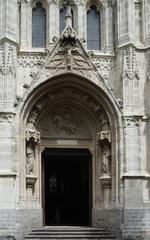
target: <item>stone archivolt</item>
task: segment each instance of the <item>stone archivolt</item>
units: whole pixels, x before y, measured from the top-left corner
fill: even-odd
[[[60,102],[64,102],[65,105],[69,104],[68,99],[69,99],[75,103],[80,103],[80,104],[88,106],[88,109],[92,111],[94,113],[98,120],[100,129],[104,131],[110,129],[109,122],[107,115],[104,110],[102,106],[100,106],[98,102],[88,93],[82,90],[77,89],[79,88],[74,88],[70,86],[65,86],[67,87],[62,87],[61,90],[59,89],[54,90],[49,92],[44,96],[41,97],[33,107],[31,112],[29,115],[27,123],[27,127],[30,128],[34,128],[38,121],[38,117],[40,119],[43,113],[43,108],[44,110],[49,109],[49,108],[55,101],[55,103]],[[63,120],[63,111],[65,111],[65,107],[61,112],[61,117]]]
[[[50,91],[45,92],[36,102],[29,113],[26,126],[27,142],[26,146],[27,150],[35,149],[34,153],[39,152],[36,150],[40,144],[45,147],[45,144],[52,144],[53,141],[62,140],[75,140],[79,144],[84,141],[85,145],[87,140],[90,144],[94,143],[94,155],[96,167],[96,177],[97,181],[95,184],[100,187],[102,192],[109,191],[110,195],[111,196],[112,186],[112,171],[111,148],[111,138],[110,123],[106,111],[96,98],[85,89],[73,86],[68,83],[61,86],[52,87]],[[33,151],[29,151],[32,155],[26,157],[27,174],[26,181],[29,182],[29,176],[37,176],[34,172],[37,163],[34,159],[39,158],[38,156],[34,158]],[[99,200],[95,200],[99,202],[99,206],[103,203]],[[112,201],[110,196],[108,205]],[[27,184],[31,189],[32,184]],[[39,138],[41,138],[41,143],[39,142]],[[32,142],[32,147],[30,146],[30,142]],[[78,145],[78,147],[82,147],[82,145]],[[102,200],[105,202],[105,199]]]

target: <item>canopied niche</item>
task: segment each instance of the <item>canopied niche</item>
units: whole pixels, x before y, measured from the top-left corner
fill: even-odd
[[[40,174],[41,162],[41,154],[45,147],[54,147],[59,148],[63,146],[60,145],[63,141],[68,144],[62,147],[80,148],[88,148],[92,154],[92,188],[93,208],[100,207],[110,207],[112,202],[114,202],[113,197],[115,195],[112,191],[114,182],[112,176],[115,178],[115,170],[113,165],[114,159],[112,159],[112,143],[111,143],[114,130],[111,129],[111,124],[109,112],[105,108],[103,102],[96,97],[96,93],[92,94],[89,90],[81,86],[77,86],[77,84],[72,84],[70,79],[70,82],[63,82],[46,89],[34,102],[31,108],[26,121],[26,164],[25,162],[26,170],[26,190],[29,196],[28,200],[31,201],[36,199],[39,193],[39,185],[42,180],[40,179],[41,173]]]

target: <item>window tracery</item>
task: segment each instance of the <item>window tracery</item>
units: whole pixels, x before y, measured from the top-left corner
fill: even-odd
[[[32,11],[32,47],[41,48],[42,48],[46,47],[46,11],[41,2],[37,2],[33,8]]]
[[[95,4],[91,4],[87,11],[87,48],[90,50],[100,50],[101,48],[101,20],[100,11]]]

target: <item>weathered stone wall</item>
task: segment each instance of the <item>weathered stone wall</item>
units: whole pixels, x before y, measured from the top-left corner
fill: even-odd
[[[38,229],[42,227],[43,223],[43,214],[41,209],[4,209],[0,210],[0,237],[5,236],[14,236],[16,240],[22,240],[25,235],[33,229]]]
[[[93,209],[93,224],[95,227],[99,227],[109,229],[112,231],[117,238],[118,239],[122,239],[122,233],[123,215],[123,210],[118,208],[110,208],[106,209]]]

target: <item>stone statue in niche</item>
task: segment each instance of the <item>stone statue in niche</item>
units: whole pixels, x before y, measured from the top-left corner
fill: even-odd
[[[37,131],[35,127],[35,125],[38,115],[38,111],[35,109],[32,113],[31,117],[28,120],[26,127],[26,141],[29,141],[27,142],[31,141],[36,143],[40,142],[40,132]]]
[[[28,143],[26,149],[26,171],[27,175],[31,175],[29,174],[33,173],[34,164],[35,160],[35,153],[34,151],[35,147],[33,143]]]
[[[111,151],[110,144],[106,143],[105,142],[102,148],[102,174],[105,175],[110,176],[111,174]]]
[[[27,128],[30,129],[36,130],[35,127],[35,123],[38,116],[38,112],[34,110],[32,113],[32,115],[28,120],[27,124]]]
[[[102,107],[98,106],[97,106],[95,110],[96,114],[98,117],[100,121],[100,125],[101,131],[108,131],[110,128],[109,120],[107,115],[105,111]]]

